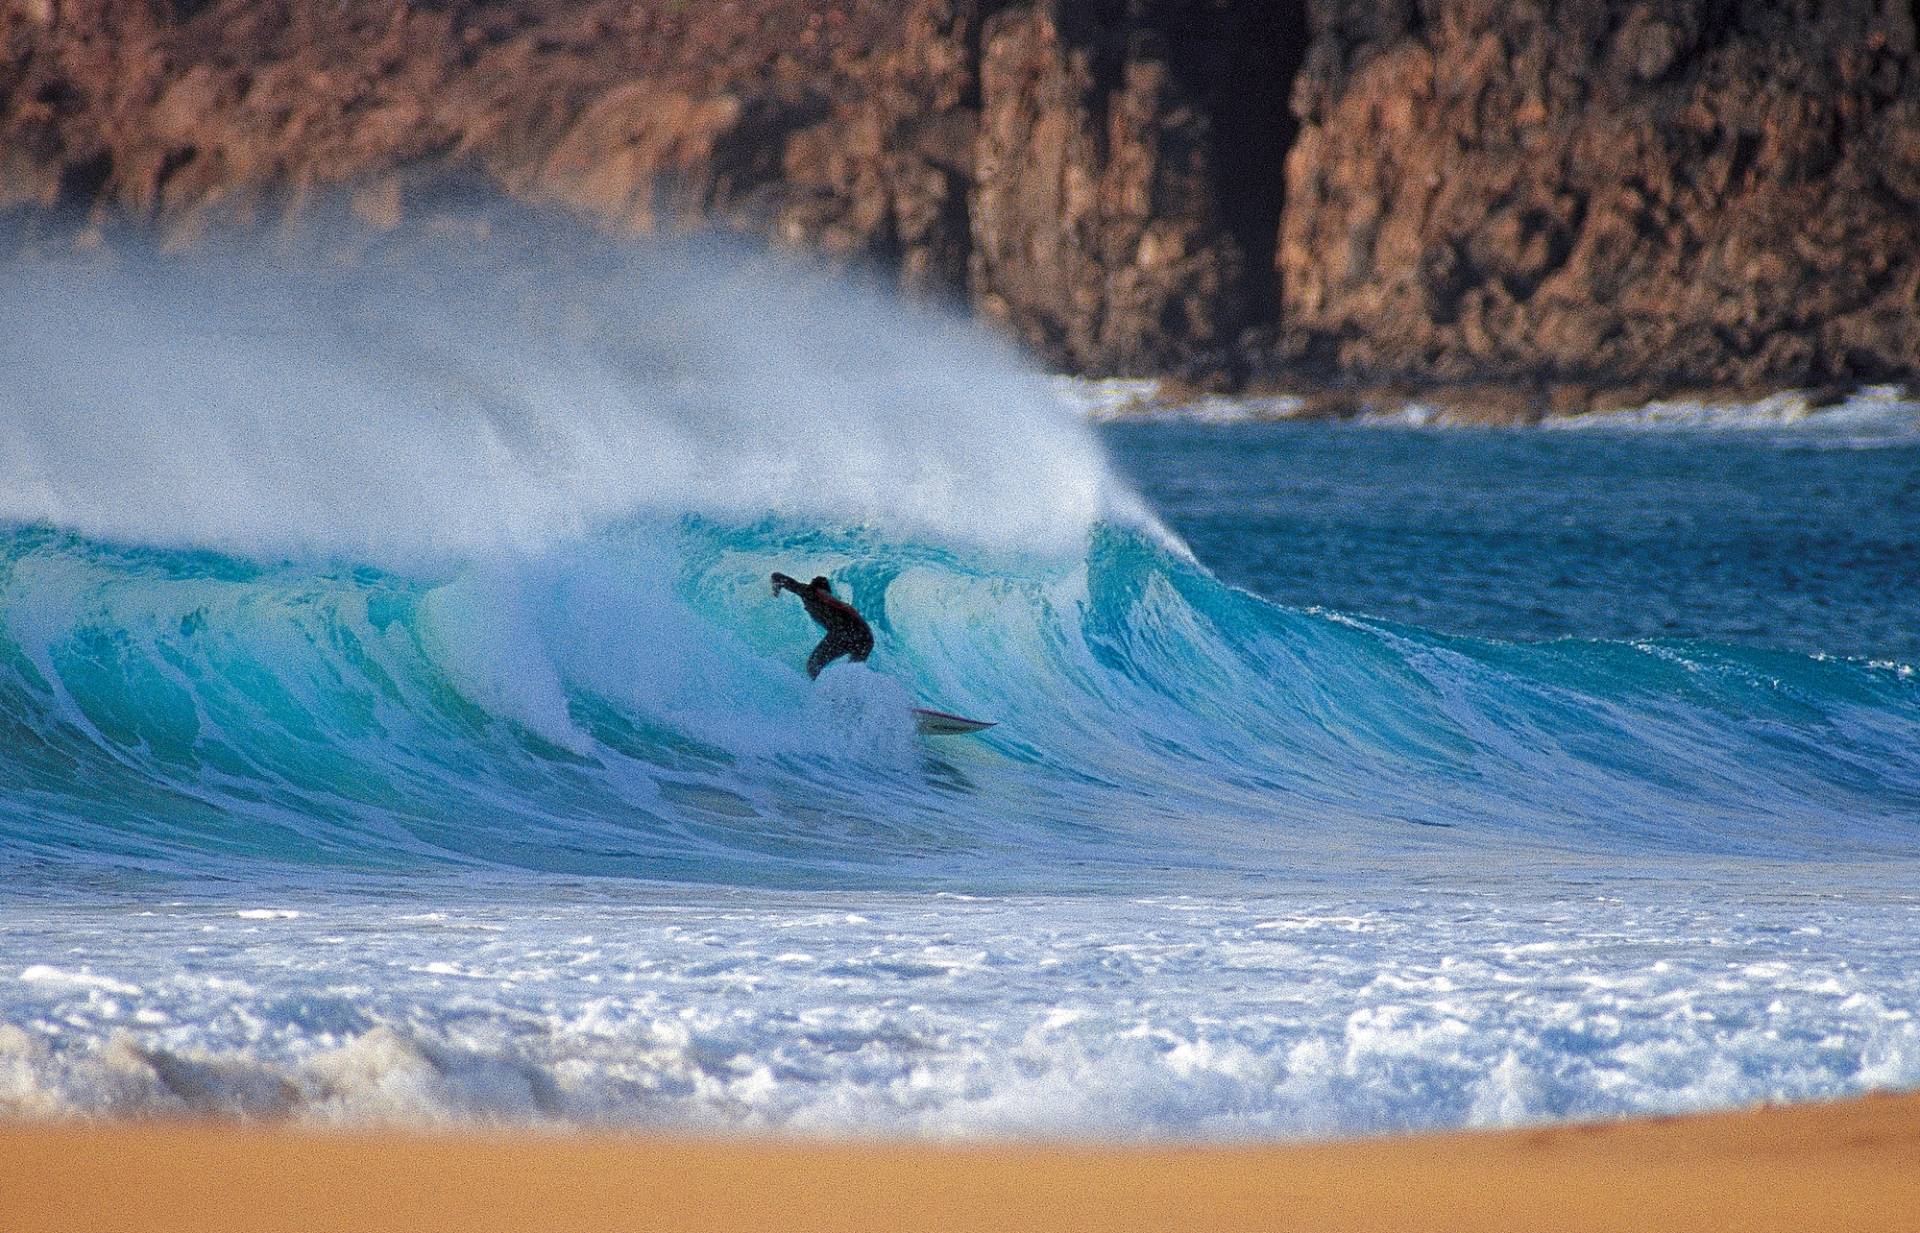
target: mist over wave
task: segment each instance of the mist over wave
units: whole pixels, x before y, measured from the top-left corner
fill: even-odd
[[[72,260],[29,266],[0,285],[0,370],[8,375],[0,428],[0,516],[126,542],[246,553],[316,552],[383,564],[504,551],[535,552],[636,514],[776,516],[1027,551],[1071,548],[1125,496],[1103,464],[1097,444],[1007,346],[936,307],[908,305],[850,281],[716,240],[622,246],[573,227],[560,247],[530,219],[490,218],[484,244],[457,235],[414,237],[339,253],[345,242],[325,228],[270,242],[229,236],[182,256],[131,248],[106,263]]]

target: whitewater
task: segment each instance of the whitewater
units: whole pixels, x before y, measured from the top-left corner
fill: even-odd
[[[1219,578],[1041,375],[973,324],[849,279],[717,242],[629,244],[490,221],[485,239],[314,236],[41,262],[0,294],[0,680],[0,1114],[37,1117],[198,1113],[329,1122],[608,1124],[678,1129],[1133,1138],[1272,1137],[1667,1111],[1919,1085],[1920,682],[1905,659],[1705,638],[1500,638],[1263,597]],[[800,668],[818,631],[766,584],[772,570],[828,576],[874,624],[876,654],[810,682]],[[999,720],[979,737],[930,741],[912,731],[916,704]],[[1208,543],[1266,543],[1227,508]],[[1136,427],[1129,448],[1150,460],[1173,442]],[[1443,585],[1498,591],[1499,573],[1451,576]]]

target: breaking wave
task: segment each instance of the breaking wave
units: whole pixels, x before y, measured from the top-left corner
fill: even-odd
[[[46,264],[0,289],[5,412],[0,423],[0,855],[33,878],[101,868],[196,875],[473,869],[768,885],[1090,885],[1146,865],[1243,871],[1384,865],[1439,845],[1819,857],[1913,851],[1920,836],[1920,686],[1908,667],[1685,643],[1494,644],[1276,606],[1219,583],[1153,520],[1104,463],[1097,439],[1007,350],[950,318],[715,246],[599,248],[559,265],[447,243],[332,262],[309,251],[118,259],[110,270]],[[769,571],[829,575],[874,622],[879,647],[870,665],[832,668],[815,687],[799,669],[815,633],[796,604],[768,596]],[[999,720],[983,737],[938,742],[914,736],[914,704]]]

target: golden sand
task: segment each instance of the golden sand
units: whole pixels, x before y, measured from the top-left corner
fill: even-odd
[[[497,1230],[608,1232],[631,1229],[808,1231],[1131,1230],[1394,1231],[1398,1233],[1713,1230],[1858,1233],[1920,1230],[1920,1094],[1667,1119],[1316,1144],[1223,1148],[980,1147],[574,1136],[425,1135],[167,1124],[0,1126],[0,1229],[8,1233],[314,1233],[321,1230],[487,1233]]]

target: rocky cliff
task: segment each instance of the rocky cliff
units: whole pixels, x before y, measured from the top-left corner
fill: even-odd
[[[1449,0],[1412,6],[1356,1],[1318,5],[1312,49],[1294,96],[1304,126],[1287,162],[1289,194],[1278,258],[1290,347],[1335,368],[1447,378],[1532,374],[1604,380],[1635,376],[1701,384],[1768,384],[1879,379],[1913,373],[1920,358],[1920,63],[1912,7],[1887,3],[1552,3],[1539,0]]]
[[[0,206],[45,236],[56,217],[133,218],[181,235],[211,219],[248,219],[343,190],[370,224],[394,226],[447,177],[488,180],[518,198],[580,209],[623,229],[715,224],[894,270],[908,286],[965,299],[1053,363],[1083,371],[1420,383],[1489,381],[1758,386],[1907,378],[1920,374],[1920,66],[1913,4],[1868,0],[1585,0],[496,0],[0,0]]]

